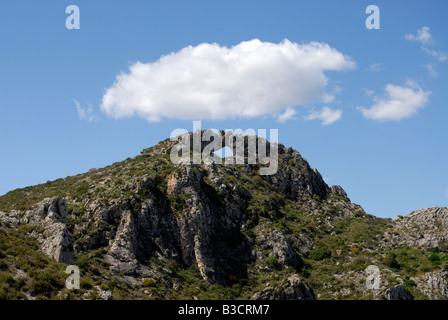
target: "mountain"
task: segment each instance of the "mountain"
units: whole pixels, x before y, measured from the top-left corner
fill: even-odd
[[[0,198],[0,299],[308,299],[448,299],[448,208],[427,208],[393,219],[383,219],[367,214],[362,207],[351,202],[341,186],[328,186],[317,170],[312,168],[299,152],[280,144],[271,144],[258,136],[255,140],[265,142],[268,152],[278,149],[278,171],[272,175],[260,175],[260,169],[274,164],[261,161],[251,164],[236,164],[194,163],[190,159],[174,165],[170,157],[172,149],[180,147],[179,141],[165,140],[136,156],[100,169],[92,169],[86,173],[12,191]],[[76,265],[80,271],[80,289],[65,288],[67,265]],[[370,290],[366,285],[366,268],[372,265],[379,269],[379,288]],[[244,149],[246,161],[254,150],[245,136]],[[183,137],[193,138],[194,133],[189,133]],[[201,143],[201,152],[207,144]]]

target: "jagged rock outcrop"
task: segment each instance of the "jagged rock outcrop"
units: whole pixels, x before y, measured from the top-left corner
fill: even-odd
[[[34,226],[39,227],[39,231],[34,231],[30,234],[36,237],[40,244],[40,250],[47,255],[62,263],[69,264],[73,262],[73,239],[66,228],[67,206],[64,198],[46,198],[34,206],[33,209],[26,211],[25,215],[20,215],[18,211],[13,211],[7,214],[0,214],[0,220],[12,226],[22,223]]]
[[[261,137],[257,136],[250,136],[221,131],[219,136],[209,130],[204,130],[193,133],[187,133],[178,137],[178,139],[170,142],[167,147],[159,150],[162,153],[171,148],[180,153],[183,147],[188,150],[195,150],[199,153],[203,152],[205,148],[210,147],[210,142],[215,143],[218,148],[225,147],[231,148],[233,152],[233,159],[236,164],[241,162],[250,163],[251,160],[265,163],[265,159],[269,160],[269,165],[274,168],[273,174],[269,174],[264,176],[267,182],[274,186],[289,199],[296,200],[304,196],[311,196],[316,195],[323,198],[330,192],[330,189],[324,181],[317,169],[312,169],[306,160],[301,156],[299,152],[291,148],[286,148],[282,143],[272,143]],[[277,152],[279,158],[268,158],[271,154],[271,150]],[[196,140],[199,142],[195,149],[195,135],[197,135]],[[261,147],[266,148],[261,153]],[[204,141],[200,137],[207,137]],[[238,157],[242,152],[244,156]],[[144,150],[143,155],[148,151]],[[190,163],[189,158],[186,163]]]
[[[436,272],[428,273],[417,277],[411,278],[416,282],[418,290],[422,292],[423,294],[427,295],[429,299],[434,300],[448,300],[448,271],[440,271]]]
[[[384,297],[387,300],[413,300],[414,298],[411,293],[407,290],[401,285],[396,285],[386,290]]]
[[[404,216],[399,216],[393,219],[394,225],[395,233],[388,233],[387,236],[396,246],[408,246],[422,248],[428,248],[437,247],[440,243],[444,243],[448,242],[448,208],[444,207],[430,207],[432,208],[421,209]]]
[[[131,274],[145,274],[144,263],[153,257],[163,261],[174,260],[183,265],[197,265],[204,279],[211,283],[228,284],[231,278],[244,278],[246,270],[246,264],[250,256],[250,246],[248,240],[240,231],[244,216],[245,193],[241,190],[234,193],[232,202],[226,205],[218,196],[215,189],[204,180],[198,167],[194,165],[182,165],[178,171],[167,178],[167,193],[163,195],[149,177],[134,187],[145,195],[141,203],[121,203],[98,214],[105,222],[117,225],[117,230],[110,240],[110,246],[105,259],[112,264],[111,270]],[[213,180],[213,171],[208,177]],[[174,202],[174,209],[169,205]]]
[[[256,240],[258,247],[257,253],[256,253],[260,260],[267,258],[261,253],[264,251],[269,251],[269,257],[275,258],[277,262],[279,267],[283,268],[292,267],[296,269],[299,269],[303,262],[301,257],[294,251],[286,237],[283,233],[277,230],[273,230],[273,231],[267,234],[261,234]]]
[[[275,288],[275,287],[268,286],[262,291],[255,294],[250,298],[253,300],[315,300],[315,296],[313,290],[307,285],[303,283],[299,275],[294,274],[289,277],[281,282],[280,287]]]
[[[41,246],[41,250],[49,256],[54,258],[56,261],[68,264],[73,263],[73,240],[68,231],[66,226],[67,210],[65,199],[61,198],[47,198],[40,202],[34,210],[27,211],[23,219],[24,222],[44,228],[43,234],[38,234],[37,236]]]

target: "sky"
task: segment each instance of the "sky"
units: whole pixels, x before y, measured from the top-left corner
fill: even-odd
[[[361,205],[370,214],[389,219],[417,209],[448,204],[448,92],[447,88],[448,56],[447,20],[448,2],[441,0],[417,1],[410,0],[246,1],[136,1],[23,1],[0,2],[0,195],[16,189],[78,174],[138,155],[143,150],[167,138],[177,127],[192,131],[194,120],[202,120],[202,129],[278,129],[278,141],[297,150],[313,168],[317,168],[329,185],[341,185],[352,201]],[[79,10],[79,21],[71,8],[74,4]],[[373,4],[378,10],[365,10]]]

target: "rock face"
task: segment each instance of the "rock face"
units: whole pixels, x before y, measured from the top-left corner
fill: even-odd
[[[19,223],[23,223],[37,227],[43,232],[32,231],[32,235],[36,237],[40,244],[40,250],[57,261],[62,263],[69,264],[73,262],[73,240],[68,231],[66,226],[67,210],[65,199],[59,198],[47,198],[34,206],[33,210],[29,210],[23,215],[19,215],[18,212],[12,212],[7,215],[1,215],[0,219],[12,226]]]
[[[289,242],[284,234],[277,230],[275,230],[265,235],[261,235],[257,238],[257,242],[260,250],[256,253],[258,256],[262,256],[262,251],[270,251],[269,256],[275,258],[281,268],[285,268],[290,267],[297,269],[299,269],[302,264],[302,259],[292,248]]]
[[[24,220],[33,225],[39,226],[44,228],[44,231],[42,235],[38,235],[38,238],[41,244],[41,250],[49,256],[52,257],[59,262],[69,264],[73,262],[73,239],[69,234],[65,225],[67,216],[67,207],[65,199],[59,198],[48,198],[39,203],[36,209],[26,212]]]
[[[425,274],[421,276],[412,278],[417,283],[417,287],[420,291],[428,296],[432,300],[448,300],[448,271],[439,271],[441,272],[436,272]]]
[[[229,284],[229,277],[241,278],[245,276],[245,265],[250,257],[250,246],[248,240],[240,231],[244,216],[243,210],[245,202],[243,190],[235,193],[233,201],[226,206],[218,197],[215,190],[202,179],[201,173],[197,166],[182,166],[179,171],[168,178],[167,189],[167,194],[161,194],[153,182],[149,178],[140,185],[139,190],[149,196],[142,203],[137,205],[138,210],[132,209],[132,205],[127,208],[125,203],[111,209],[107,209],[99,215],[105,217],[121,215],[119,220],[107,222],[118,223],[117,235],[111,240],[112,245],[108,253],[109,261],[113,263],[114,270],[119,272],[138,273],[145,271],[140,267],[142,262],[154,256],[165,261],[174,260],[180,264],[191,265],[196,264],[204,279],[211,283],[222,284]],[[169,205],[170,200],[179,204],[175,211]],[[213,180],[213,170],[208,177]]]
[[[412,300],[414,299],[410,292],[407,290],[401,285],[397,285],[395,286],[390,288],[386,290],[385,295],[385,299],[388,300]]]
[[[146,176],[129,183],[126,187],[135,194],[141,195],[140,201],[120,201],[109,207],[94,207],[91,214],[97,222],[101,221],[116,228],[116,232],[111,232],[109,228],[104,229],[88,241],[88,248],[78,248],[77,250],[86,249],[110,245],[105,258],[110,263],[113,271],[136,275],[143,275],[149,273],[144,264],[153,256],[162,261],[173,260],[182,265],[196,265],[205,281],[213,284],[228,285],[247,276],[247,264],[257,259],[257,250],[271,251],[269,255],[277,260],[281,268],[300,268],[302,261],[300,255],[292,249],[290,241],[298,243],[298,247],[307,252],[312,248],[312,240],[305,236],[288,238],[281,231],[270,228],[268,235],[256,239],[256,250],[241,230],[248,227],[248,204],[252,196],[250,192],[240,185],[226,178],[230,175],[238,178],[238,172],[233,168],[211,164],[197,165],[190,163],[181,163],[177,170],[166,178],[166,192],[161,192],[153,178]],[[265,182],[292,199],[310,199],[314,196],[323,197],[332,192],[322,179],[317,170],[311,168],[298,152],[279,144],[278,148],[280,163],[289,163],[291,166],[280,166],[277,174],[265,177]],[[282,204],[270,201],[267,205],[277,210]],[[250,165],[242,165],[241,170],[245,172],[250,170]],[[250,154],[246,140],[245,145],[246,157]],[[340,187],[339,194],[346,194]],[[167,152],[169,145],[161,152]],[[203,142],[201,150],[206,146]]]
[[[278,230],[269,227],[269,233],[256,239],[256,250],[241,230],[248,227],[248,204],[252,196],[250,192],[240,185],[226,177],[230,175],[238,179],[238,173],[234,168],[210,164],[201,166],[190,163],[181,163],[175,172],[169,175],[166,180],[166,193],[161,193],[153,179],[148,176],[133,182],[129,188],[138,194],[145,195],[140,203],[121,202],[110,208],[105,208],[93,214],[99,219],[109,224],[118,226],[115,234],[101,234],[96,238],[101,239],[109,237],[110,248],[106,258],[114,271],[132,274],[145,274],[144,262],[153,257],[163,261],[173,260],[180,264],[189,266],[196,265],[205,281],[213,284],[228,285],[247,276],[247,264],[259,258],[263,258],[261,251],[270,251],[269,256],[277,260],[280,268],[300,268],[302,261],[300,255],[292,249],[290,241],[295,241],[304,252],[309,252],[313,245],[312,240],[305,236],[299,237],[288,237]],[[266,183],[289,198],[306,200],[315,197],[324,197],[332,191],[325,183],[317,170],[311,168],[298,152],[279,144],[277,148],[279,153],[279,163],[289,163],[289,166],[281,166],[275,175],[264,177]],[[266,204],[276,210],[282,205],[274,201]],[[240,169],[244,172],[251,170],[249,165],[242,165]],[[339,196],[344,196],[345,192],[340,187],[336,190]],[[250,154],[246,140],[245,145],[246,156]],[[103,245],[99,243],[92,243],[93,247]]]
[[[441,243],[448,242],[448,208],[444,207],[432,207],[430,208],[417,210],[407,215],[393,219],[395,230],[398,231],[396,236],[389,234],[389,238],[394,242],[396,246],[404,246],[428,248],[436,247]]]
[[[315,300],[315,296],[312,290],[309,286],[304,284],[301,279],[296,273],[285,280],[281,285],[281,289],[268,286],[262,291],[255,294],[250,298],[253,300]]]

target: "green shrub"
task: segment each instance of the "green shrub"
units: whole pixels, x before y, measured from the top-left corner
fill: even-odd
[[[50,297],[55,294],[58,290],[62,288],[64,284],[57,276],[54,270],[49,269],[45,269],[45,270],[37,272],[35,277],[32,281],[30,288],[30,293],[33,295],[44,295]]]
[[[227,183],[236,184],[237,182],[237,181],[236,177],[232,175],[227,175],[225,179]]]
[[[243,232],[252,242],[255,241],[257,235],[256,234],[254,230],[252,229],[248,229]]]
[[[448,242],[440,242],[438,246],[439,250],[439,251],[443,252],[448,253]]]
[[[361,271],[365,270],[365,269],[368,265],[368,260],[362,257],[356,257],[358,258],[354,259],[351,265],[351,270],[357,271]]]
[[[432,271],[432,268],[429,266],[428,266],[424,265],[426,266],[422,266],[419,268],[419,272],[425,273],[428,272]]]
[[[80,287],[83,289],[89,290],[92,289],[94,285],[94,281],[89,277],[83,276],[80,280]]]
[[[331,255],[331,253],[327,245],[323,244],[321,244],[317,246],[317,247],[310,251],[309,256],[310,259],[318,261],[318,260],[322,260],[330,257]]]
[[[383,260],[383,264],[387,266],[388,267],[396,269],[400,269],[400,265],[398,263],[396,259],[397,255],[394,253],[388,253]]]
[[[430,252],[435,253],[439,253],[440,252],[439,247],[434,247],[430,249]]]
[[[13,278],[10,274],[3,272],[0,271],[0,300],[12,300],[23,299],[23,294],[19,291],[21,287],[23,287],[25,281],[21,278],[17,279],[17,280]]]
[[[8,269],[8,265],[4,259],[0,259],[0,270],[4,270]]]
[[[408,280],[405,280],[405,285],[408,287],[416,287],[417,285],[414,280],[410,279],[406,279]]]
[[[448,271],[448,259],[442,259],[441,262],[442,260],[441,265],[441,267],[443,271]],[[448,256],[444,256],[447,257],[448,257]]]
[[[277,257],[273,255],[269,256],[265,259],[265,262],[269,267],[278,270],[276,269],[280,269],[281,266],[279,262]]]
[[[354,213],[354,217],[363,217],[363,213],[360,211],[355,211]]]
[[[436,253],[435,252],[430,256],[429,256],[428,260],[434,263],[435,262],[440,262],[440,256]]]
[[[157,281],[152,278],[144,278],[143,281],[143,285],[148,287],[152,287],[156,285],[157,283]]]
[[[251,181],[248,177],[244,176],[240,176],[239,179],[240,182],[243,183],[247,183]]]

